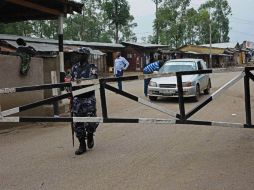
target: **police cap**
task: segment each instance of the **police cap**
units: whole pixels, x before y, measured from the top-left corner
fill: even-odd
[[[90,51],[89,48],[85,47],[81,47],[77,49],[73,52],[75,52],[81,54],[85,54],[90,55]]]

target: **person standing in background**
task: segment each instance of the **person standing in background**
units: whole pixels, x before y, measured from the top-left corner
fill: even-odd
[[[128,68],[129,64],[129,62],[123,57],[122,57],[120,52],[117,52],[117,56],[114,62],[114,76],[117,77],[122,77],[123,75],[124,70],[126,70]],[[119,90],[122,90],[122,81],[120,80],[118,80],[118,86]]]

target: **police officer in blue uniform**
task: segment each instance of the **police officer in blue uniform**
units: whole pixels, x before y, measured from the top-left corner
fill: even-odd
[[[98,78],[98,71],[96,65],[88,63],[90,52],[88,48],[82,47],[75,51],[79,57],[79,62],[73,65],[71,71],[71,75],[72,81],[76,81],[78,82],[83,79],[93,79]],[[71,111],[72,111],[74,117],[96,117],[96,104],[95,91],[90,92],[73,97],[72,103],[72,107]],[[80,143],[79,148],[75,152],[76,155],[79,155],[85,153],[87,149],[86,146],[86,139],[87,141],[87,146],[90,150],[94,145],[94,137],[93,137],[97,127],[98,127],[98,123],[89,123],[75,122],[74,125],[74,130],[78,139]]]

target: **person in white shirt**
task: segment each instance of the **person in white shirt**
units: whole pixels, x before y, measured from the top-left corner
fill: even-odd
[[[114,62],[114,76],[117,77],[122,77],[123,75],[124,70],[126,70],[128,68],[129,64],[129,62],[123,57],[122,57],[120,52],[117,52],[117,56]],[[122,81],[120,80],[118,80],[118,86],[119,90],[122,90]]]

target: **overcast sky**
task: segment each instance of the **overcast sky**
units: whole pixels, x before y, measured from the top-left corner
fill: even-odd
[[[245,40],[254,41],[254,0],[228,0],[229,3],[232,9],[232,16],[230,16],[230,31],[229,36],[231,42],[242,42]],[[135,22],[139,23],[137,28],[136,26],[135,32],[140,42],[141,37],[151,35],[153,31],[152,27],[155,16],[155,5],[152,0],[128,0],[130,4],[131,9],[131,13],[135,18]],[[205,0],[192,0],[191,6],[197,8],[202,3],[207,1]]]

